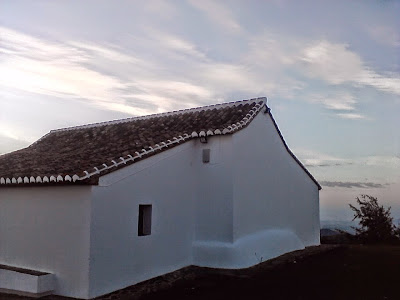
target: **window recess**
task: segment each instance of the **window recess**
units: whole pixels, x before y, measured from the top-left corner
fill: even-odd
[[[149,235],[151,234],[152,220],[152,205],[146,205],[140,204],[139,207],[138,229],[138,236],[144,236]]]

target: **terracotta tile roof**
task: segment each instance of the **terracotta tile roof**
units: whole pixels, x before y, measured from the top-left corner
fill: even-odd
[[[254,117],[266,103],[266,97],[241,101],[152,115],[54,130],[26,148],[0,156],[0,186],[42,184],[96,184],[100,176],[190,140],[203,136],[231,134],[248,125]]]

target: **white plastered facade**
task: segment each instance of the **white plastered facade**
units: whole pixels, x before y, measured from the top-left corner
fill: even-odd
[[[54,274],[56,283],[56,293],[62,295],[68,295],[73,297],[84,298],[88,295],[89,279],[89,269],[91,190],[89,186],[61,186],[57,187],[0,188],[0,264],[46,272]]]
[[[77,186],[17,188],[0,189],[0,263],[54,273],[57,280],[56,294],[80,298],[92,298],[189,265],[229,268],[244,268],[293,250],[319,244],[319,199],[318,186],[287,151],[277,131],[269,114],[265,114],[263,109],[247,127],[231,135],[210,136],[207,143],[200,143],[199,139],[192,140],[99,178],[98,186]],[[152,204],[152,235],[138,236],[138,208],[140,204]],[[202,163],[202,149],[210,149],[210,163]]]

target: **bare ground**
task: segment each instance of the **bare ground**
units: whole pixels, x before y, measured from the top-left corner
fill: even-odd
[[[152,279],[98,298],[98,300],[119,299],[139,299],[143,300],[170,299],[308,299],[400,299],[400,246],[373,246],[351,245],[345,246],[323,245],[318,247],[311,247],[304,250],[289,253],[251,268],[238,270],[227,270],[193,267],[188,267],[172,273]],[[29,298],[4,294],[0,294],[0,299],[20,300]],[[52,300],[66,300],[71,298],[55,296],[48,296],[41,299]]]

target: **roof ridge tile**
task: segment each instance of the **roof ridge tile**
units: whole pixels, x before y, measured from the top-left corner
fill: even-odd
[[[93,123],[61,128],[52,130],[36,141],[31,145],[33,145],[40,141],[52,133],[59,132],[63,131],[76,130],[101,126],[106,126],[108,125],[124,123],[139,120],[145,120],[159,117],[164,116],[169,116],[191,112],[209,110],[218,107],[218,109],[226,107],[229,107],[241,105],[244,101],[249,103],[259,101],[261,100],[266,102],[268,98],[264,97],[260,97],[258,98],[246,99],[244,100],[227,102],[223,103],[208,105],[199,107],[191,108],[184,109],[167,112],[153,114],[114,120]]]

